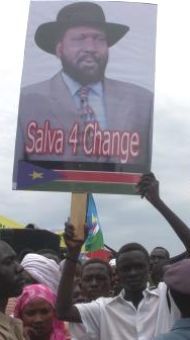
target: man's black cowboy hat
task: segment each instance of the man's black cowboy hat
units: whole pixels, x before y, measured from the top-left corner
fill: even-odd
[[[35,41],[38,46],[43,50],[51,54],[55,54],[55,48],[57,43],[62,36],[63,33],[69,28],[84,25],[96,27],[104,30],[107,38],[107,42],[109,47],[113,45],[125,35],[129,29],[129,27],[121,24],[113,23],[106,22],[104,13],[101,7],[95,3],[89,2],[77,2],[72,4],[68,5],[61,9],[57,16],[56,21],[52,22],[48,22],[43,24],[39,26],[35,34]]]

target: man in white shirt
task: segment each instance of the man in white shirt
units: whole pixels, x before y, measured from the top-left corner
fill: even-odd
[[[160,283],[156,290],[152,290],[147,287],[149,272],[149,255],[144,247],[135,243],[124,245],[119,251],[117,257],[117,271],[120,282],[123,289],[119,296],[112,298],[100,298],[90,303],[73,306],[71,302],[72,294],[72,283],[75,270],[75,263],[81,250],[81,241],[73,243],[73,230],[71,225],[66,225],[66,239],[69,251],[65,264],[58,292],[57,305],[57,309],[58,317],[73,322],[82,322],[84,326],[89,339],[106,340],[104,339],[119,340],[151,340],[155,336],[169,330],[172,326],[175,320],[179,317],[179,313],[173,301],[167,292],[167,287],[164,283]],[[138,186],[138,190],[142,197],[146,197],[155,208],[165,217],[186,247],[186,249],[190,249],[190,231],[186,225],[171,211],[159,197],[159,188],[158,183],[153,174],[143,176]]]

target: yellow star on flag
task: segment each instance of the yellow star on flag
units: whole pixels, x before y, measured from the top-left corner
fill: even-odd
[[[28,175],[32,177],[32,180],[41,179],[43,178],[44,174],[40,172],[32,171],[34,172]]]

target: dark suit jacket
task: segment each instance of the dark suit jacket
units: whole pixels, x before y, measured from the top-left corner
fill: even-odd
[[[152,129],[153,101],[153,94],[146,89],[136,85],[105,78],[103,86],[104,86],[105,111],[107,126],[109,131],[119,131],[121,135],[127,132],[131,134],[135,132],[139,134],[140,142],[139,153],[137,157],[129,157],[122,161],[119,156],[100,157],[86,156],[80,152],[76,155],[72,155],[72,148],[67,144],[68,134],[71,131],[73,124],[79,120],[79,116],[71,95],[62,77],[61,71],[52,78],[43,82],[26,87],[22,89],[20,98],[15,155],[15,168],[16,170],[18,160],[67,161],[104,162],[122,163],[126,165],[135,164],[149,168],[151,159]],[[49,121],[53,129],[61,129],[65,132],[64,153],[60,154],[36,154],[27,154],[24,146],[32,144],[28,137],[27,132],[28,123],[35,120],[39,127],[43,127],[45,121]],[[126,135],[123,139],[123,148],[124,146],[124,141],[128,140]],[[122,141],[120,137],[120,145]]]

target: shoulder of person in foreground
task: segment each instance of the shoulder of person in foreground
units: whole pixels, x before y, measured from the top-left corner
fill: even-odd
[[[176,334],[171,331],[171,332],[163,334],[160,335],[154,338],[153,340],[182,340],[189,339],[190,337],[188,338],[184,337],[180,335],[179,334],[179,333]]]
[[[0,339],[22,340],[28,340],[30,339],[26,336],[25,336],[23,327],[22,322],[22,321],[16,318],[0,313]]]
[[[107,306],[115,298],[109,297],[102,297],[95,300],[93,301],[88,303],[84,303],[76,304],[76,308],[78,308],[81,317],[82,323],[71,322],[69,323],[69,327],[71,334],[73,337],[73,339],[89,339],[88,335],[92,336],[92,333],[95,339],[99,339],[100,323],[101,323],[100,318],[102,314],[103,313],[99,310]]]

